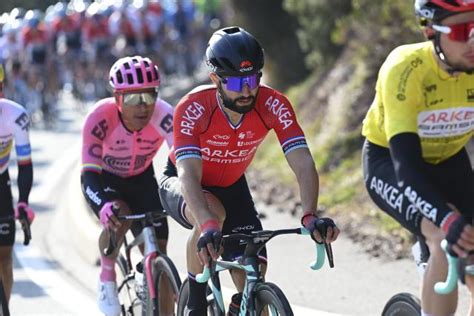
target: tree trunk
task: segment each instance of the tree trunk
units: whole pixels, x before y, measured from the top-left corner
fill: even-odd
[[[282,8],[282,4],[283,0],[230,0],[231,5],[235,13],[234,22],[237,25],[244,28],[258,39],[264,49],[265,55],[265,65],[264,72],[269,75],[266,78],[267,82],[276,88],[281,89],[285,89],[305,78],[308,72],[304,62],[304,55],[299,45],[296,32],[298,26],[296,18],[292,16]]]

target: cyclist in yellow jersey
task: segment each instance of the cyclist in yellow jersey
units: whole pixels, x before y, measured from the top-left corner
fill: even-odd
[[[380,69],[376,87],[376,95],[364,121],[362,134],[366,137],[363,149],[364,180],[370,196],[379,207],[413,233],[426,242],[430,254],[421,289],[422,315],[454,315],[457,303],[457,290],[449,295],[436,295],[433,289],[435,282],[444,280],[447,269],[447,262],[439,242],[446,237],[450,245],[450,253],[460,257],[467,257],[474,249],[474,229],[472,225],[474,210],[474,175],[465,146],[472,137],[474,128],[474,0],[415,0],[415,9],[425,35],[430,41],[400,46],[392,51]],[[474,294],[474,277],[466,275],[466,285]],[[474,263],[469,256],[468,262]]]

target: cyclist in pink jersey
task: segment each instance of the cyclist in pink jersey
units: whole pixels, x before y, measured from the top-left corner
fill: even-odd
[[[214,85],[199,87],[187,94],[176,107],[174,121],[174,146],[166,169],[159,179],[160,195],[164,209],[184,227],[192,230],[187,251],[187,263],[190,295],[187,304],[188,315],[206,315],[206,285],[197,283],[194,277],[208,262],[210,257],[216,260],[219,252],[213,245],[218,245],[222,235],[234,232],[248,232],[262,229],[244,174],[259,145],[271,129],[275,131],[287,160],[297,179],[299,185],[303,210],[302,224],[310,230],[314,239],[320,242],[323,237],[315,228],[317,222],[327,229],[326,242],[337,240],[339,230],[330,218],[320,218],[316,216],[318,193],[318,176],[313,159],[307,145],[304,134],[297,121],[290,102],[283,94],[265,85],[260,85],[261,72],[264,62],[263,50],[257,40],[249,33],[238,27],[228,27],[215,32],[209,42],[206,52],[207,62],[211,70],[210,77]],[[243,255],[243,246],[236,243],[227,243],[222,255],[224,259],[231,260]],[[233,270],[232,277],[239,292],[233,298],[233,310],[239,304],[244,282],[243,274]],[[266,252],[264,248],[260,254],[265,264]]]
[[[3,88],[4,72],[3,67],[0,63],[0,278],[3,283],[7,301],[9,301],[13,280],[12,248],[15,240],[15,222],[13,218],[8,218],[14,215],[17,219],[19,215],[19,209],[24,209],[28,217],[30,223],[34,220],[34,212],[28,205],[28,199],[33,181],[33,169],[31,157],[31,147],[29,139],[29,118],[23,106],[4,98],[3,93]],[[8,166],[10,158],[10,154],[13,147],[15,147],[18,164],[18,175],[17,180],[19,191],[19,196],[16,208],[13,207],[13,200],[10,185],[10,178],[8,170]]]
[[[98,304],[101,311],[107,315],[120,315],[121,308],[118,300],[115,276],[115,262],[119,248],[111,255],[107,257],[102,254],[107,245],[109,228],[116,231],[119,246],[129,227],[136,236],[143,229],[138,223],[131,225],[119,222],[115,215],[123,215],[154,210],[163,211],[158,194],[158,188],[154,175],[152,161],[158,150],[165,140],[170,148],[172,144],[172,132],[173,110],[169,104],[157,97],[160,80],[158,67],[148,58],[136,56],[122,58],[115,62],[110,71],[110,83],[114,90],[114,98],[107,98],[98,102],[93,110],[87,117],[83,128],[82,167],[81,181],[83,193],[87,201],[98,217],[104,229],[99,238],[99,246],[101,253],[101,267]],[[168,238],[168,226],[165,218],[155,225],[160,249],[165,252]],[[173,310],[166,314],[172,315]]]

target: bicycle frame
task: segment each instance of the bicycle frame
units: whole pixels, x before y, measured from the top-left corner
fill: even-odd
[[[196,282],[205,283],[210,279],[212,293],[216,301],[220,312],[224,315],[225,311],[224,303],[218,273],[225,270],[238,269],[245,271],[246,276],[239,315],[245,316],[248,315],[256,315],[255,308],[254,290],[257,284],[263,282],[263,276],[261,275],[259,259],[257,254],[269,240],[278,235],[287,234],[293,234],[310,235],[309,231],[303,227],[295,229],[286,229],[271,231],[265,231],[253,232],[253,236],[244,234],[235,234],[223,236],[223,240],[230,239],[239,239],[244,240],[247,244],[243,255],[239,260],[229,261],[219,260],[210,263],[210,268],[206,266],[201,274],[196,275]],[[316,244],[316,256],[317,260],[310,265],[311,269],[316,270],[320,269],[323,265],[325,260],[325,248],[332,268],[333,266],[332,255],[332,251],[329,244],[323,244]]]
[[[157,294],[154,286],[151,286],[153,283],[153,278],[152,267],[154,259],[158,257],[161,253],[158,246],[155,231],[151,223],[153,219],[156,219],[167,216],[162,214],[156,215],[152,212],[143,214],[116,216],[121,221],[141,221],[143,225],[143,228],[141,233],[133,239],[131,243],[127,244],[125,237],[124,240],[125,253],[129,271],[134,271],[134,267],[132,266],[131,253],[132,248],[137,247],[143,244],[144,246],[144,251],[142,261],[144,264],[144,274],[146,278],[146,281],[150,286],[147,286],[147,290],[151,299],[152,299],[155,305]],[[116,237],[114,233],[110,232],[109,246],[104,251],[105,255],[110,255],[116,247]],[[119,287],[119,291],[129,279],[128,277]],[[157,306],[153,306],[155,309]]]
[[[259,266],[258,258],[250,258],[246,258],[247,263],[240,263],[236,261],[231,262],[227,261],[218,261],[214,263],[214,271],[210,277],[211,283],[211,288],[218,305],[219,310],[223,313],[225,312],[225,308],[218,273],[225,270],[238,269],[246,271],[246,280],[242,297],[241,310],[246,316],[247,309],[247,305],[249,310],[254,310],[253,290],[256,284],[262,281],[263,279],[259,270],[260,264]]]
[[[145,226],[142,231],[137,237],[133,239],[131,243],[127,244],[125,242],[125,252],[130,272],[133,268],[131,265],[131,252],[132,248],[144,244],[144,256],[142,260],[144,263],[144,273],[148,284],[153,284],[152,265],[154,259],[161,253],[158,246],[156,242],[156,237],[155,232],[152,226]],[[149,292],[151,298],[155,299],[157,295],[154,286],[148,286],[147,288]]]

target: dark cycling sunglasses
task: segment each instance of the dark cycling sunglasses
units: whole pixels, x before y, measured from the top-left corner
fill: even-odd
[[[467,42],[471,36],[474,36],[473,30],[474,28],[474,22],[467,22],[463,23],[449,25],[433,25],[432,28],[436,31],[446,34],[448,34],[448,38],[453,41],[462,42]]]
[[[226,89],[232,91],[237,92],[241,92],[244,86],[244,85],[248,85],[250,89],[251,90],[255,89],[260,83],[260,79],[263,73],[259,72],[257,73],[252,75],[239,77],[241,76],[232,76],[226,77],[224,78],[219,76],[220,81],[226,85]]]
[[[132,106],[136,106],[141,104],[145,104],[150,105],[155,103],[158,97],[158,92],[142,92],[140,93],[123,93],[122,96],[122,106],[127,107]]]

